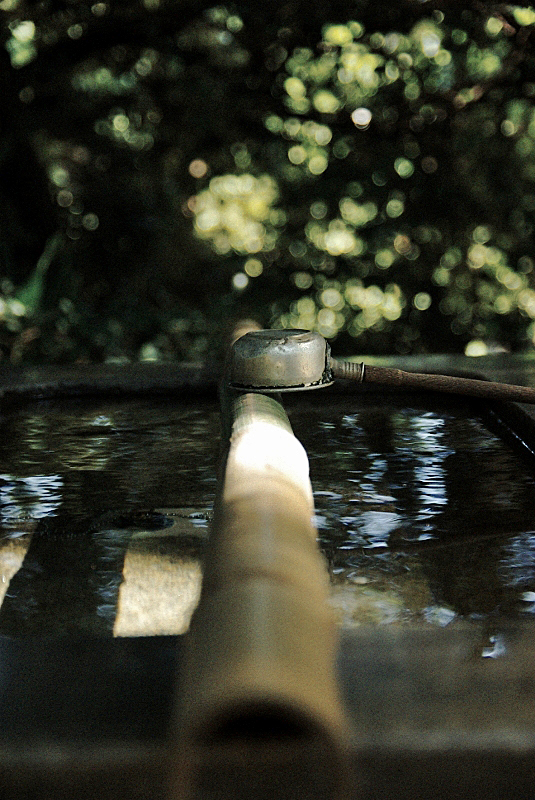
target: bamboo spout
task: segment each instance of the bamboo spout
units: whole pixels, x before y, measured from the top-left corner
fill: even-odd
[[[306,453],[293,434],[283,407],[274,399],[260,394],[231,394],[228,400],[231,432],[214,517],[200,603],[191,624],[184,682],[180,688],[179,721],[179,744],[173,760],[178,764],[172,791],[172,800],[241,800],[338,799],[344,795],[347,728],[337,689],[335,666],[337,639],[333,617],[327,603],[328,581],[326,567],[316,544],[316,531],[312,522],[313,505]]]

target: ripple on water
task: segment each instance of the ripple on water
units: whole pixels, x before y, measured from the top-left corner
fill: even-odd
[[[535,601],[525,601],[526,592],[535,592],[535,481],[529,466],[461,403],[429,409],[401,405],[391,398],[376,404],[371,397],[350,415],[341,405],[317,409],[308,404],[302,413],[297,406],[291,416],[293,427],[309,453],[320,541],[328,560],[343,624],[359,624],[371,620],[398,624],[407,621],[442,626],[460,619],[481,619],[489,616],[534,613]],[[330,461],[323,458],[326,451],[332,454]],[[355,578],[365,581],[355,587]]]
[[[0,633],[90,631],[118,635],[178,633],[186,629],[200,589],[202,557],[216,485],[220,410],[215,403],[180,404],[163,401],[134,400],[126,402],[65,402],[36,404],[15,411],[3,420],[0,441],[0,592],[6,593],[0,611]],[[432,626],[455,625],[458,619],[482,619],[535,613],[535,482],[528,465],[462,406],[417,407],[370,397],[342,401],[326,406],[296,399],[288,401],[293,426],[309,454],[319,540],[327,559],[332,580],[332,602],[342,625],[419,623]]]

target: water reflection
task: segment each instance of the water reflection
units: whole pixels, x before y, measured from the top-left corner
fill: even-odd
[[[219,424],[217,403],[180,404],[134,400],[122,403],[80,402],[44,403],[14,412],[2,423],[0,493],[0,594],[7,589],[0,611],[0,634],[96,632],[119,635],[169,634],[186,631],[201,584],[201,560],[216,483]],[[410,405],[405,398],[374,398],[369,394],[353,400],[348,414],[348,398],[333,399],[327,407],[313,399],[294,398],[286,402],[295,432],[306,447],[310,461],[319,536],[332,576],[332,601],[342,625],[414,623],[437,626],[455,625],[459,619],[490,620],[481,653],[494,659],[499,649],[490,637],[500,635],[493,628],[503,616],[535,614],[535,482],[530,468],[461,403],[435,407]]]
[[[14,475],[0,474],[0,524],[8,536],[16,537],[22,522],[22,530],[25,534],[24,524],[33,520],[37,520],[55,513],[61,504],[61,491],[63,484],[61,475],[31,475],[27,477],[18,477]]]
[[[50,517],[39,521],[21,567],[11,580],[0,610],[0,633],[7,635],[90,632],[107,633],[113,628],[119,586],[122,580],[122,566],[130,532],[118,529],[91,531],[91,522],[70,518]]]
[[[499,658],[505,655],[507,651],[503,636],[498,635],[493,635],[489,637],[490,646],[484,647],[481,654],[483,658],[490,658],[494,659]]]
[[[535,482],[531,468],[502,441],[489,432],[468,406],[453,402],[433,408],[413,406],[406,399],[380,399],[360,396],[355,413],[347,414],[347,399],[320,410],[311,403],[296,405],[291,415],[293,427],[309,452],[320,540],[329,563],[333,581],[333,597],[344,624],[382,623],[410,621],[443,626],[460,618],[479,619],[514,615],[535,605],[522,599],[524,593],[535,590]]]
[[[181,632],[186,629],[200,589],[200,556],[207,520],[204,512],[211,507],[215,486],[219,412],[215,404],[151,403],[137,400],[125,403],[79,402],[48,402],[12,413],[4,424],[0,441],[0,456],[4,472],[0,479],[0,564],[5,595],[0,610],[0,634],[8,635],[86,632],[125,635]],[[185,532],[172,517],[184,508],[194,515]],[[173,600],[165,605],[154,594],[165,586]],[[152,589],[152,603],[141,589],[144,580]],[[151,613],[141,614],[143,604]]]
[[[181,511],[166,508],[165,513],[170,527],[151,531],[141,530],[134,532],[125,556],[122,574],[124,578],[119,591],[118,606],[113,631],[116,636],[159,635],[182,634],[188,629],[191,617],[199,599],[202,578],[201,569],[201,557],[207,537],[209,521],[206,513],[185,508]]]
[[[406,454],[407,448],[414,448],[415,464],[413,470],[413,478],[419,494],[420,509],[417,518],[423,529],[433,530],[433,517],[442,513],[448,502],[444,461],[453,452],[443,442],[446,425],[446,420],[428,412],[421,414],[416,414],[412,420],[409,430],[400,434],[403,445],[397,448]]]
[[[502,551],[499,574],[503,583],[515,597],[519,596],[518,609],[523,614],[535,614],[535,531],[528,531],[507,541]]]

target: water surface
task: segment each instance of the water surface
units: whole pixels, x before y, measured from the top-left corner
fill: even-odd
[[[202,558],[215,491],[219,435],[219,410],[215,401],[121,400],[30,403],[0,420],[0,598],[0,634],[13,636],[31,633],[70,634],[80,632],[129,635],[180,633],[186,630],[200,590]],[[332,600],[341,625],[394,624],[448,625],[461,620],[486,621],[495,626],[500,619],[535,614],[535,486],[533,466],[488,429],[469,404],[370,394],[352,398],[316,393],[285,401],[295,432],[308,450],[316,508],[316,523],[332,580]]]
[[[184,632],[197,599],[201,577],[199,557],[206,537],[207,519],[215,491],[219,412],[215,403],[177,403],[162,401],[134,400],[123,402],[70,401],[33,403],[3,418],[0,439],[0,527],[3,545],[0,550],[1,586],[6,591],[0,611],[0,634],[81,632],[131,634]]]
[[[416,403],[413,397],[360,397],[358,409],[345,397],[324,409],[311,406],[291,414],[295,432],[308,449],[315,497],[317,523],[322,546],[328,558],[333,584],[333,600],[344,625],[409,621],[445,625],[456,619],[493,619],[534,613],[535,604],[535,486],[533,465],[487,428],[470,404],[453,401],[440,403],[428,397]]]

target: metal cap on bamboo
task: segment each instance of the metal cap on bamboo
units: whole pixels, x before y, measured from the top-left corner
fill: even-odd
[[[230,371],[230,383],[232,387],[251,391],[274,392],[314,388],[330,385],[332,381],[330,366],[330,348],[322,336],[311,331],[296,329],[282,330],[265,330],[250,332],[240,338],[234,343]]]

